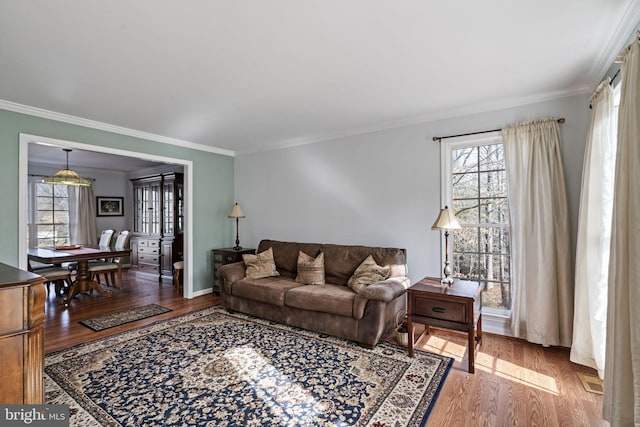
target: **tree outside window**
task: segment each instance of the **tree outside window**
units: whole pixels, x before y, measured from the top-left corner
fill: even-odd
[[[60,246],[69,244],[69,204],[68,200],[67,186],[61,185],[46,184],[41,182],[36,182],[32,188],[35,190],[35,198],[34,202],[35,212],[35,225],[29,230],[35,233],[35,244],[39,247],[47,247]]]
[[[495,144],[470,146],[451,150],[451,186],[450,191],[454,212],[462,228],[453,232],[452,257],[453,276],[460,279],[482,281],[485,285],[483,293],[483,306],[506,310],[511,310],[509,212],[507,193],[507,181],[502,143]]]

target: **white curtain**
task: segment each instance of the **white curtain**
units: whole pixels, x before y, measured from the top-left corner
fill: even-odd
[[[570,347],[572,336],[573,304],[573,275],[571,259],[569,218],[560,148],[560,130],[556,119],[549,118],[530,122],[520,123],[503,129],[502,133],[509,187],[508,191],[511,223],[512,287],[514,294],[512,310],[512,333],[533,343]]]
[[[608,78],[597,89],[591,99],[592,113],[585,154],[583,168],[576,253],[575,286],[575,301],[573,325],[573,342],[570,355],[570,361],[597,369],[600,378],[604,378],[604,367],[606,340],[606,328],[609,256],[610,246],[616,140],[616,127],[617,117],[615,109],[613,92]]]
[[[640,426],[640,39],[636,41],[621,53],[622,67],[621,98],[619,108],[612,228],[609,272],[607,329],[603,407],[603,417],[614,426]]]
[[[70,244],[97,245],[96,219],[94,200],[94,192],[92,186],[68,186],[69,208],[69,222]]]

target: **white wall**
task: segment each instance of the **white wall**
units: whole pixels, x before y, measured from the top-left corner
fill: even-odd
[[[270,151],[237,155],[235,168],[236,182],[235,195],[248,218],[240,219],[240,238],[242,247],[255,247],[262,238],[296,241],[403,247],[407,249],[410,276],[413,282],[427,275],[439,276],[441,268],[440,233],[429,229],[441,207],[440,186],[440,144],[432,141],[432,137],[500,128],[508,124],[550,116],[567,118],[562,126],[563,156],[572,224],[572,239],[574,248],[583,156],[589,117],[588,95],[581,95],[513,108],[338,139],[331,141]],[[233,221],[229,219],[229,228],[235,227]]]
[[[113,229],[117,232],[124,230],[133,230],[133,204],[132,185],[125,174],[121,172],[97,171],[88,171],[88,176],[94,177],[94,195],[97,197],[123,197],[123,210],[124,216],[118,216],[96,217],[96,226],[98,233],[102,230],[107,229]]]

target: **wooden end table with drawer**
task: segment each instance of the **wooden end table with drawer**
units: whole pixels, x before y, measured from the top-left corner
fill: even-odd
[[[428,333],[431,326],[465,332],[468,336],[469,368],[470,373],[474,373],[474,359],[476,346],[481,344],[482,330],[481,310],[482,306],[481,297],[482,285],[478,282],[456,280],[449,286],[441,284],[441,279],[426,277],[407,289],[408,302],[407,319],[409,334],[409,356],[413,357],[415,343]],[[425,330],[418,338],[414,340],[414,323],[425,324]]]
[[[242,261],[242,254],[255,254],[255,249],[248,248],[244,248],[240,250],[235,250],[232,248],[220,248],[218,249],[212,249],[213,260],[212,264],[213,286],[213,291],[214,295],[220,295],[220,280],[217,273],[220,266],[231,263]]]

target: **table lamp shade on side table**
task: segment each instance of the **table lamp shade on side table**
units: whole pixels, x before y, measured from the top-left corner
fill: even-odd
[[[445,259],[443,273],[442,283],[450,284],[453,283],[452,272],[448,257],[449,251],[448,239],[449,237],[449,230],[459,229],[461,228],[453,212],[446,206],[439,212],[438,216],[432,226],[432,230],[444,230],[445,242]]]
[[[244,218],[246,217],[239,204],[235,203],[232,208],[229,214],[228,213],[228,218],[235,218],[236,222],[236,236],[235,245],[232,249],[237,251],[242,250],[239,239],[239,218]]]

